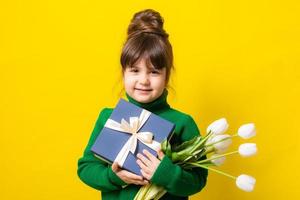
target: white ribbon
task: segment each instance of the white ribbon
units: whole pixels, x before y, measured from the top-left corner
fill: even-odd
[[[144,144],[152,149],[156,151],[160,148],[160,143],[154,140],[153,139],[153,133],[149,132],[138,132],[139,130],[144,124],[148,119],[151,114],[152,113],[148,111],[144,109],[143,109],[139,117],[130,117],[129,124],[126,120],[122,119],[120,124],[117,122],[111,119],[107,120],[104,126],[111,129],[127,133],[132,134],[131,136],[120,151],[116,157],[114,161],[116,162],[122,167],[130,151],[133,155],[135,151],[137,146],[137,140],[141,141]]]

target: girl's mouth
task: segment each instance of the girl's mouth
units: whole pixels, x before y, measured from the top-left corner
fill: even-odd
[[[148,92],[148,91],[152,91],[152,89],[143,89],[135,88],[136,90]]]

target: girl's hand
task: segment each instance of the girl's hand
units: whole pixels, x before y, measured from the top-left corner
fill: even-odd
[[[137,156],[139,159],[138,158],[137,163],[141,168],[141,172],[144,177],[148,180],[150,180],[152,177],[157,168],[160,163],[162,158],[164,157],[164,153],[160,150],[158,150],[157,155],[158,153],[158,158],[153,155],[148,151],[147,150],[143,150],[144,156],[142,154],[138,153]]]
[[[149,183],[146,179],[145,181],[142,176],[139,176],[130,172],[126,170],[121,169],[117,163],[115,161],[112,165],[112,169],[115,174],[126,183],[129,184],[141,185],[145,185]]]

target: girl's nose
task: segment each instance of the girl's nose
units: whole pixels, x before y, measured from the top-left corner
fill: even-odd
[[[140,77],[139,83],[140,82],[142,84],[146,85],[150,83],[149,76],[146,74],[142,74]]]

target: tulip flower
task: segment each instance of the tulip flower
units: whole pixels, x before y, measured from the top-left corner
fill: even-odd
[[[225,162],[226,158],[227,157],[219,157],[219,155],[217,154],[215,154],[213,155],[209,158],[213,160],[210,161],[217,166],[219,166],[223,164]]]
[[[230,178],[235,179],[236,183],[236,186],[240,189],[244,191],[249,192],[253,191],[255,183],[256,183],[256,179],[255,178],[248,175],[243,174],[237,177],[234,176],[220,170],[213,168],[207,166],[202,164],[197,163],[193,163],[193,165],[207,169],[215,172],[226,176]]]
[[[255,143],[243,143],[245,144],[241,144],[239,147],[239,151],[238,149],[240,155],[244,157],[248,157],[256,154],[257,152],[257,147]]]
[[[208,126],[206,135],[202,137],[200,135],[193,138],[178,145],[172,146],[166,139],[161,145],[161,149],[164,153],[167,156],[171,159],[173,163],[185,170],[190,170],[194,168],[201,168],[209,170],[228,177],[235,180],[237,188],[249,192],[253,191],[256,180],[251,176],[243,174],[237,177],[218,169],[219,166],[223,164],[227,156],[239,153],[241,156],[246,157],[251,156],[257,153],[257,148],[255,143],[245,143],[240,145],[238,150],[224,153],[232,143],[232,138],[238,136],[247,139],[253,137],[256,133],[255,127],[253,123],[245,124],[240,127],[237,134],[233,135],[224,134],[229,126],[225,118],[220,119],[215,121]],[[157,200],[163,196],[167,191],[164,187],[151,183],[141,187],[133,200],[153,199]],[[212,154],[209,158],[203,157]]]
[[[254,187],[254,186],[256,182],[255,178],[252,177],[248,175],[243,174],[239,176],[238,176],[236,180],[236,183],[237,187],[247,192],[249,192],[253,191]]]
[[[246,139],[248,139],[256,135],[256,129],[254,124],[252,123],[248,123],[250,124],[245,124],[241,126],[240,127],[238,130],[238,135],[243,138]]]
[[[207,141],[206,145],[208,146],[213,145],[215,149],[216,152],[218,153],[222,153],[226,151],[232,142],[231,137],[231,136],[227,134],[223,134],[221,135],[214,135]]]
[[[208,134],[211,130],[211,132],[216,135],[222,134],[227,130],[229,125],[228,124],[226,119],[224,118],[220,118],[222,119],[217,120],[210,124],[207,128],[207,132]]]

